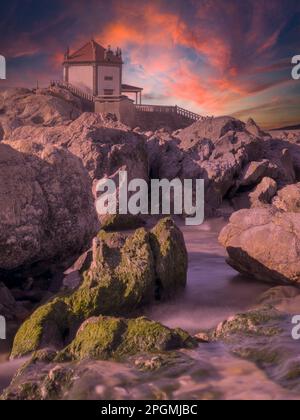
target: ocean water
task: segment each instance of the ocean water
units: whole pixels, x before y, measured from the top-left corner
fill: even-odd
[[[226,251],[218,242],[218,235],[225,223],[224,219],[213,219],[200,226],[194,227],[181,226],[184,235],[189,256],[188,280],[186,289],[182,295],[170,302],[156,304],[146,311],[146,315],[171,327],[180,327],[192,333],[196,333],[203,329],[208,329],[216,326],[221,322],[240,311],[246,310],[253,305],[260,294],[267,290],[269,286],[240,275],[226,264]]]

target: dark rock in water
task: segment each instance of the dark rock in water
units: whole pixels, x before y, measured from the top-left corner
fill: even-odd
[[[9,279],[21,273],[23,277],[66,268],[72,264],[81,253],[86,250],[98,227],[97,217],[91,191],[91,182],[80,160],[65,150],[56,148],[50,145],[45,146],[27,142],[15,141],[12,148],[5,143],[0,144],[0,244],[1,251],[0,258],[0,272]]]
[[[182,232],[177,227],[172,220],[173,219],[162,219],[154,228],[151,233],[150,241],[152,248],[155,263],[156,287],[156,292],[159,299],[169,298],[180,291],[185,288],[187,279],[188,261],[188,257],[184,239]]]
[[[253,276],[257,279],[265,282],[285,284],[288,283],[295,284],[300,282],[300,258],[298,245],[300,232],[299,230],[300,222],[300,217],[299,213],[283,213],[270,206],[267,208],[246,210],[242,210],[232,215],[230,219],[230,223],[222,230],[219,239],[221,243],[226,249],[229,256],[228,263],[239,272],[249,274]]]
[[[162,220],[150,233],[143,229],[139,229],[129,236],[117,233],[106,233],[102,230],[94,241],[92,261],[90,267],[84,274],[81,286],[72,293],[57,298],[37,309],[29,319],[22,325],[15,338],[11,357],[18,357],[44,347],[62,348],[65,341],[75,333],[80,323],[93,316],[106,315],[118,316],[132,313],[143,305],[151,302],[157,297],[162,298],[169,297],[183,288],[186,282],[187,268],[187,253],[181,233],[172,220]]]

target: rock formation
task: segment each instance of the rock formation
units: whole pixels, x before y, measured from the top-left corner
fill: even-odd
[[[219,238],[221,243],[226,249],[229,256],[228,263],[238,271],[254,277],[257,279],[265,282],[285,284],[298,284],[300,281],[300,266],[299,249],[298,245],[300,233],[299,229],[300,223],[300,218],[298,213],[286,213],[280,212],[270,206],[267,208],[256,208],[248,210],[242,210],[233,214],[228,225],[222,231]]]
[[[0,143],[0,199],[0,272],[4,275],[11,276],[15,273],[31,275],[35,273],[50,271],[68,267],[88,247],[97,229],[97,222],[91,190],[90,180],[80,160],[66,150],[56,148],[50,145],[44,145],[20,141],[13,144],[13,148],[5,144]]]
[[[162,299],[173,295],[185,287],[187,272],[187,255],[182,233],[170,219],[163,219],[152,231],[148,232],[144,229],[139,229],[129,236],[122,234],[101,232],[94,241],[92,259],[89,267],[83,274],[83,281],[79,288],[73,292],[54,299],[45,305],[40,307],[21,327],[15,338],[12,356],[17,357],[45,347],[51,347],[60,348],[66,339],[74,333],[81,323],[91,317],[102,315],[117,316],[131,314],[143,305],[151,302],[158,298]]]
[[[81,113],[81,104],[79,99],[66,90],[56,88],[35,90],[36,91],[22,88],[15,88],[0,93],[0,127],[2,127],[0,131],[0,140],[3,138],[9,138],[13,131],[17,128],[23,126],[46,126],[50,127],[59,124],[65,124],[79,117]]]

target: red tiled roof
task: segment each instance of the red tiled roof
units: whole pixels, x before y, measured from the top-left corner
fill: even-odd
[[[96,62],[94,61],[101,62],[108,61],[106,58],[106,49],[99,44],[93,40],[91,40],[82,47],[73,53],[68,55],[64,61],[69,63],[88,62]],[[121,58],[116,56],[113,54],[109,61],[118,63],[122,62]]]

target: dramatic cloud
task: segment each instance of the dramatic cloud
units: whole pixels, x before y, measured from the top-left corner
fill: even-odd
[[[144,87],[146,101],[153,103],[174,103],[204,114],[235,114],[247,119],[253,112],[264,126],[278,125],[287,120],[287,108],[293,122],[300,122],[300,83],[291,80],[291,57],[299,53],[298,42],[300,35],[300,5],[298,0],[274,0],[270,2],[259,0],[154,0],[115,0],[109,1],[93,0],[86,2],[77,0],[51,1],[51,8],[34,0],[22,1],[12,1],[0,18],[1,31],[0,52],[7,56],[11,72],[7,83],[35,85],[37,78],[42,84],[51,78],[60,77],[62,56],[67,46],[76,49],[93,36],[101,44],[122,47],[125,60],[124,77],[127,82]],[[275,109],[267,103],[278,97]]]

